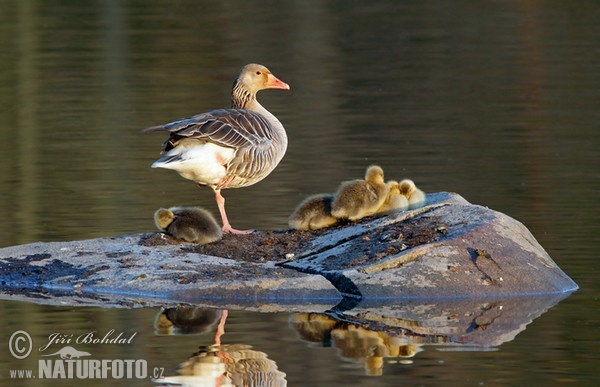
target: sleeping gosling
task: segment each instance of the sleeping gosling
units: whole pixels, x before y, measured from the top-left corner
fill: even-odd
[[[425,205],[426,197],[424,192],[417,188],[415,184],[411,179],[405,179],[400,182],[400,192],[408,199],[409,205],[409,209],[413,209],[421,207]]]
[[[221,239],[223,234],[222,229],[218,224],[210,212],[198,207],[172,207],[168,209],[161,208],[156,211],[154,215],[155,224],[159,229],[176,238],[191,242],[202,244],[210,243]]]
[[[409,202],[408,198],[403,195],[400,191],[400,186],[398,182],[394,180],[391,180],[386,183],[388,187],[388,193],[384,202],[376,213],[387,214],[397,211],[401,211],[409,209]]]

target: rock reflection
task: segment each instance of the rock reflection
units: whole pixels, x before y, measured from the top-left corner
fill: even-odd
[[[228,314],[228,310],[222,310],[186,307],[163,309],[155,318],[154,325],[156,334],[171,335],[178,335],[206,333],[216,326],[214,345],[202,346],[186,360],[180,363],[177,369],[177,375],[169,376],[159,380],[153,380],[159,385],[208,386],[286,386],[286,374],[278,370],[277,364],[273,360],[269,359],[266,353],[252,349],[251,345],[241,344],[221,344],[221,337],[225,332],[225,324]]]
[[[290,326],[297,331],[302,339],[326,347],[333,347],[339,350],[339,354],[344,358],[364,363],[366,375],[382,375],[384,362],[410,364],[414,356],[431,345],[442,351],[485,351],[494,350],[503,343],[513,340],[528,324],[569,294],[522,297],[510,297],[502,299],[464,299],[404,300],[395,305],[390,305],[389,300],[353,305],[349,310],[337,307],[325,313],[296,313],[290,317]]]

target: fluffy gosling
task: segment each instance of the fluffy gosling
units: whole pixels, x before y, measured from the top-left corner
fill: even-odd
[[[400,192],[408,199],[409,205],[409,209],[413,209],[421,207],[425,205],[426,198],[425,197],[425,193],[416,187],[415,183],[409,179],[404,179],[399,184],[400,188]]]
[[[400,185],[396,180],[391,180],[386,183],[388,187],[388,193],[385,200],[377,212],[383,214],[388,214],[397,211],[401,211],[409,209],[409,201],[407,197],[403,195],[400,191]]]
[[[168,209],[161,208],[156,211],[154,215],[154,220],[157,228],[176,238],[191,242],[202,244],[210,243],[221,239],[223,233],[222,229],[218,224],[210,212],[198,207],[172,207]]]
[[[384,180],[384,176],[382,168],[373,164],[367,168],[364,180],[360,179],[342,182],[335,195],[332,205],[332,215],[339,219],[357,220],[376,213],[386,199],[388,188]]]
[[[298,230],[315,230],[328,227],[334,225],[339,220],[331,215],[331,207],[334,196],[330,194],[317,194],[308,197],[298,205],[298,206],[289,218],[288,222],[291,227]]]

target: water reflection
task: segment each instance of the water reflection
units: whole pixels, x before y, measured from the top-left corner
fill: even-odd
[[[252,349],[252,346],[245,344],[221,344],[221,338],[225,332],[225,324],[228,314],[228,310],[221,310],[202,308],[181,307],[162,310],[155,318],[154,325],[156,334],[170,334],[175,335],[205,333],[216,325],[214,344],[200,346],[198,350],[187,359],[181,362],[177,369],[177,375],[167,376],[163,379],[155,380],[159,385],[212,386],[286,386],[286,374],[278,370],[277,364],[273,360],[269,359],[266,353]]]
[[[412,364],[418,354],[426,350],[453,351],[490,351],[515,338],[531,322],[568,295],[551,295],[494,299],[464,299],[404,300],[392,303],[382,301],[363,304],[341,303],[325,313],[303,312],[292,314],[289,319],[289,325],[303,341],[326,348],[334,348],[342,359],[362,364],[366,375],[373,376],[383,376],[385,363]],[[159,335],[193,335],[214,331],[213,344],[201,345],[197,351],[179,364],[176,374],[158,382],[192,385],[218,381],[224,385],[255,385],[259,382],[274,386],[285,385],[285,373],[279,370],[276,363],[265,353],[254,349],[247,343],[222,344],[228,310],[208,308],[181,307],[161,310],[154,320],[155,333]]]
[[[409,336],[391,334],[384,331],[371,330],[368,324],[361,325],[342,322],[325,314],[311,313],[300,313],[292,316],[290,320],[291,326],[296,329],[302,338],[307,341],[317,343],[325,347],[333,347],[340,350],[339,354],[344,358],[365,363],[366,375],[383,375],[384,358],[393,358],[404,362],[422,350],[422,344],[413,342]]]
[[[414,300],[391,304],[383,302],[358,305],[349,310],[335,308],[326,313],[297,313],[290,318],[290,326],[297,331],[302,339],[326,347],[339,348],[341,357],[364,363],[366,375],[383,375],[384,358],[389,362],[412,363],[409,359],[424,350],[426,346],[434,346],[437,350],[450,351],[490,351],[504,343],[513,340],[526,326],[567,295],[538,296],[525,298],[517,297],[498,299],[454,299]]]
[[[171,308],[163,309],[158,313],[154,322],[155,332],[158,335],[174,335],[201,334],[206,332],[218,324],[218,328],[215,335],[215,343],[220,343],[220,337],[224,332],[224,327],[228,312],[227,310],[222,310],[203,308],[183,307]]]

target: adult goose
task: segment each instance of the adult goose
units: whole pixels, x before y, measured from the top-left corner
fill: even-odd
[[[282,89],[289,90],[289,85],[279,80],[264,66],[257,64],[248,64],[241,69],[233,84],[231,108],[210,111],[162,125],[147,128],[143,131],[167,131],[171,134],[164,144],[164,156],[152,163],[152,168],[163,168],[175,170],[183,177],[193,181],[202,186],[208,186],[213,189],[222,220],[224,232],[246,234],[253,230],[242,231],[232,228],[228,220],[225,209],[225,200],[221,194],[221,189],[245,187],[256,183],[267,177],[278,164],[285,154],[288,140],[284,127],[277,118],[263,107],[256,99],[257,92],[264,89]]]

